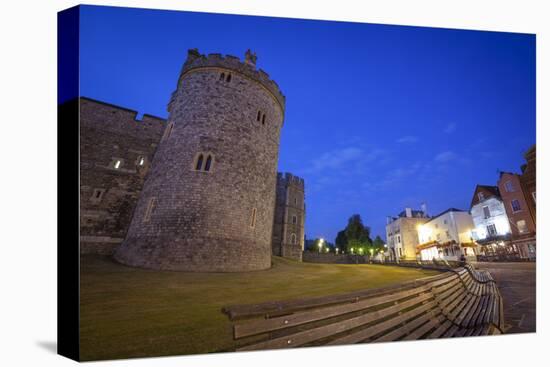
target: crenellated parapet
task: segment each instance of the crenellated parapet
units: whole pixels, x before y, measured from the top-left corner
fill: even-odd
[[[206,55],[202,54],[196,49],[190,49],[186,60],[182,68],[178,82],[178,85],[186,74],[202,69],[209,68],[218,68],[230,70],[232,72],[238,73],[261,84],[273,97],[284,112],[285,106],[285,98],[278,85],[264,70],[256,68],[256,55],[249,50],[246,52],[244,61],[235,56],[229,55],[224,56],[218,53],[214,53]]]
[[[277,182],[286,186],[296,186],[304,190],[304,179],[287,172],[283,173],[278,171],[277,176]]]

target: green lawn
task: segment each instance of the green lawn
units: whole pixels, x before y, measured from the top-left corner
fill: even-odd
[[[417,269],[375,265],[336,265],[304,263],[273,257],[273,267],[269,270],[244,273],[192,273],[144,270],[123,266],[106,257],[88,255],[81,257],[81,358],[85,360],[106,359],[214,352],[228,350],[233,347],[231,325],[226,315],[221,312],[222,306],[337,294],[369,288],[376,288],[436,274],[435,272]]]

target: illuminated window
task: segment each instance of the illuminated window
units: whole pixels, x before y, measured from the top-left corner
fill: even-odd
[[[120,169],[122,167],[123,163],[122,159],[118,158],[114,158],[111,162],[111,167],[114,169]]]
[[[508,192],[514,192],[514,188],[512,182],[510,181],[506,181],[504,187],[505,185],[505,191]]]
[[[525,220],[519,220],[521,221],[517,221],[517,227],[520,234],[527,233],[528,231]]]
[[[143,218],[143,222],[149,222],[151,217],[152,212],[156,204],[156,197],[151,197],[149,200],[144,217]]]
[[[517,212],[521,210],[521,207],[519,201],[516,199],[515,199],[511,201],[511,205],[513,212]]]
[[[251,216],[250,221],[250,227],[253,228],[255,227],[256,219],[256,208],[254,208],[253,207]]]
[[[139,157],[138,160],[138,166],[144,166],[145,162],[145,158],[143,157]]]

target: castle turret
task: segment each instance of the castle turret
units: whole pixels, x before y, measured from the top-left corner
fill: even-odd
[[[194,271],[242,271],[266,269],[270,267],[277,166],[280,132],[283,123],[285,98],[274,81],[263,70],[256,70],[256,54],[248,53],[247,62],[243,62],[236,57],[217,54],[203,55],[193,48],[189,53],[168,106],[169,114],[168,125],[160,143],[138,203],[126,239],[115,252],[115,259],[128,265],[159,269]]]
[[[273,232],[272,249],[273,255],[300,260],[302,259],[302,253],[304,249],[304,243],[305,203],[305,188],[303,179],[288,173],[277,173],[276,205]]]

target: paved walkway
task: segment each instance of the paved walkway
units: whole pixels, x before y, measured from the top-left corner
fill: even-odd
[[[496,281],[502,295],[504,304],[505,328],[505,333],[515,333],[536,332],[536,263],[487,263],[472,263],[476,268],[488,270]]]

